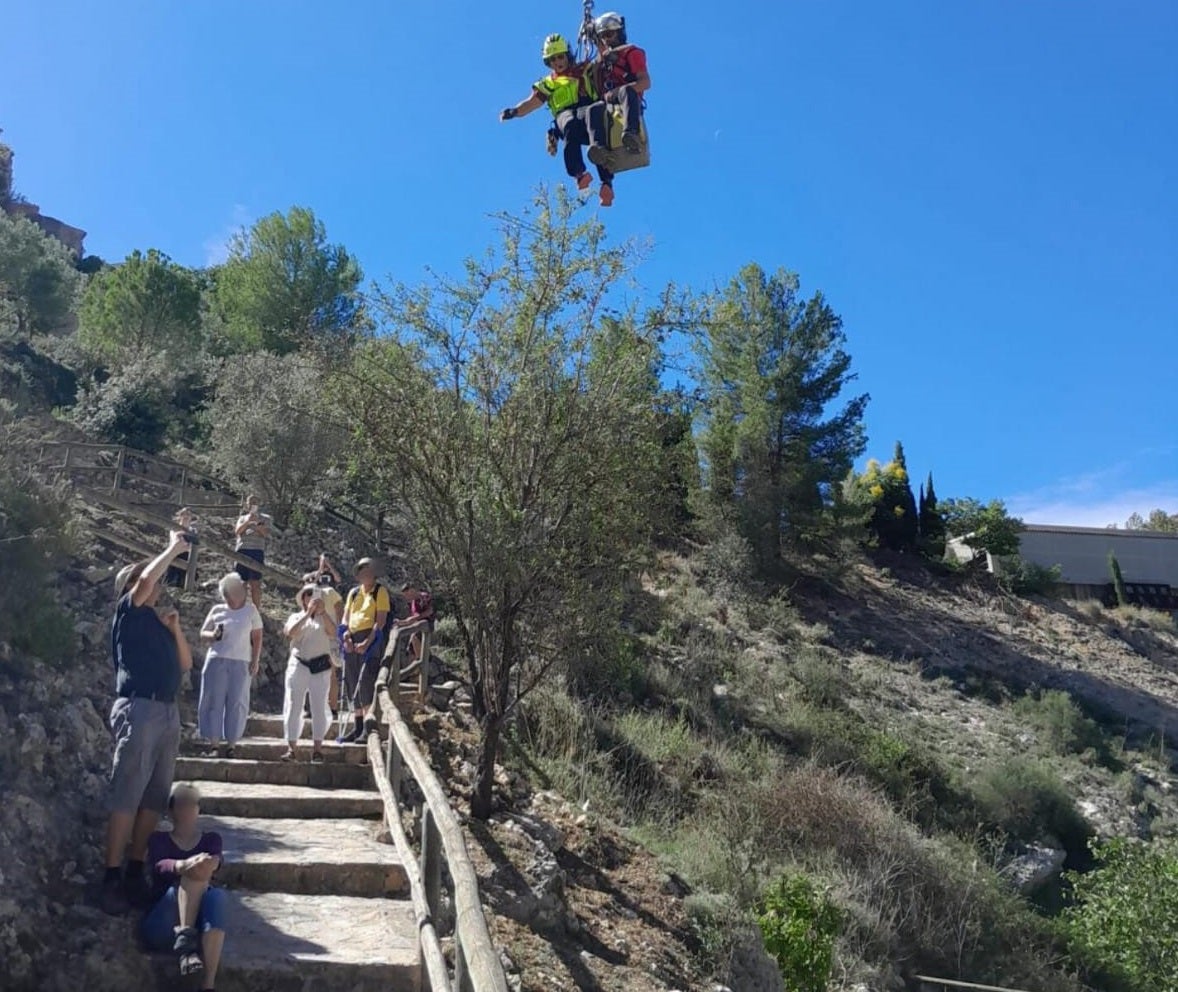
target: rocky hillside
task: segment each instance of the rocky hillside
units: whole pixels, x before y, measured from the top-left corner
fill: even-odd
[[[782,982],[747,920],[763,881],[792,865],[822,877],[850,920],[839,940],[835,988],[883,991],[920,967],[980,980],[1020,980],[1035,988],[1077,990],[1082,986],[1044,959],[1051,942],[1027,922],[1026,946],[985,967],[985,927],[1027,910],[1017,887],[1049,906],[1052,881],[1065,859],[1080,867],[1089,835],[1161,836],[1178,828],[1168,731],[1178,700],[1178,636],[1160,617],[1009,597],[980,575],[938,572],[904,559],[854,561],[837,573],[809,574],[778,595],[732,585],[703,553],[664,556],[632,604],[632,652],[608,671],[559,676],[520,707],[498,777],[498,811],[489,823],[468,823],[469,837],[512,986],[521,990],[779,990]],[[130,922],[103,918],[91,904],[89,885],[99,871],[110,680],[107,634],[114,571],[125,558],[91,535],[100,530],[156,545],[164,535],[78,500],[79,538],[58,588],[76,626],[78,654],[56,669],[0,647],[0,844],[10,854],[1,867],[0,946],[6,989],[144,988],[149,972],[132,947]],[[462,810],[469,793],[477,732],[459,696],[453,710],[419,715],[416,727]],[[354,534],[326,527],[312,539],[287,534],[276,542],[274,561],[299,572],[324,548],[346,563],[364,552]],[[266,593],[268,645],[258,698],[277,711],[284,654],[276,633],[290,606],[281,592]],[[974,901],[958,922],[977,946],[943,954],[935,918],[952,914],[946,900],[965,880]],[[1008,827],[1014,843],[993,844],[992,870],[956,837]],[[1030,793],[1061,789],[1060,805],[1046,812],[1003,787],[1010,776],[1030,775]],[[192,640],[213,594],[206,588],[177,599]],[[226,566],[212,557],[201,570],[207,587]],[[443,657],[453,630],[444,620],[437,633]],[[881,851],[905,880],[889,883]]]

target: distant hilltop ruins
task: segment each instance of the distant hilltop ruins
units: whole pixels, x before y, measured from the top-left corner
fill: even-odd
[[[38,205],[31,202],[13,191],[13,150],[0,141],[0,209],[10,216],[26,218],[39,227],[47,234],[61,242],[80,260],[84,254],[83,244],[86,232],[53,217],[43,215]]]

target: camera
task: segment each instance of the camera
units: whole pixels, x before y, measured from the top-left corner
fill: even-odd
[[[194,546],[200,543],[199,535],[195,531],[189,530],[184,531],[184,537],[188,544]]]
[[[311,593],[310,598],[312,602],[319,601],[323,600],[323,590],[320,588],[315,588]]]

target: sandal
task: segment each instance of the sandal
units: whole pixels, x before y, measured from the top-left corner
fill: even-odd
[[[197,952],[182,954],[179,961],[179,968],[181,976],[188,976],[200,973],[203,969],[203,961]]]
[[[203,970],[203,963],[198,952],[199,944],[199,938],[196,929],[192,927],[177,928],[173,947],[173,951],[179,955],[179,967],[181,975],[185,976],[195,974]]]

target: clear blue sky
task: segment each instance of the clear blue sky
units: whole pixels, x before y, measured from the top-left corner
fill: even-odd
[[[806,291],[822,289],[844,319],[861,386],[869,392],[870,453],[887,458],[895,438],[903,438],[914,475],[934,468],[940,495],[1003,496],[1030,519],[1103,524],[1155,505],[1178,510],[1178,6],[1173,0],[778,0],[711,3],[638,0],[625,7],[632,39],[648,49],[654,86],[648,103],[654,166],[619,178],[616,206],[603,214],[616,237],[647,236],[655,247],[640,279],[652,290],[671,279],[700,289],[724,280],[746,261],[799,271]],[[88,250],[114,260],[135,248],[157,247],[194,266],[216,258],[233,227],[294,203],[311,206],[372,276],[418,280],[427,265],[446,271],[491,239],[490,213],[523,208],[538,181],[562,179],[559,164],[543,155],[541,117],[500,125],[496,111],[526,95],[546,32],[576,30],[579,3],[392,3],[387,0],[202,2],[43,0],[10,5],[0,37],[0,127],[16,150],[17,187],[51,214],[89,230]]]

